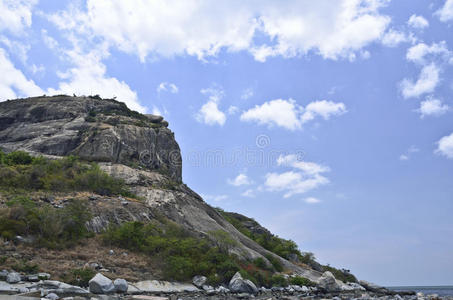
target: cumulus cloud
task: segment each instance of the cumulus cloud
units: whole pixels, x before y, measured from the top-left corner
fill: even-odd
[[[425,28],[429,26],[429,22],[422,16],[418,16],[414,14],[412,15],[411,15],[407,23],[408,23],[408,25],[416,29],[421,29]]]
[[[438,142],[438,147],[435,151],[436,154],[442,155],[450,159],[453,159],[453,133],[450,134],[450,135],[442,137]]]
[[[66,71],[58,74],[61,80],[58,85],[58,88],[48,88],[48,94],[66,94],[91,95],[98,94],[102,97],[109,98],[117,97],[119,100],[124,102],[130,109],[142,112],[146,112],[146,108],[141,105],[138,100],[137,93],[130,88],[127,83],[121,81],[114,77],[109,77],[106,73],[106,66],[102,63],[102,59],[109,55],[104,47],[95,48],[87,53],[75,45],[74,49],[68,50],[62,50],[66,59],[74,65]]]
[[[419,117],[423,118],[429,116],[434,116],[434,117],[443,115],[444,114],[450,110],[450,108],[447,104],[443,104],[441,100],[430,97],[420,103],[420,107],[417,111],[422,115]]]
[[[249,51],[259,61],[264,61],[270,56],[292,57],[312,52],[329,59],[348,58],[355,52],[359,52],[370,43],[380,39],[390,22],[390,17],[380,14],[379,10],[387,4],[388,0],[377,0],[301,1],[291,0],[278,3],[268,0],[258,2],[233,0],[222,1],[196,0],[181,1],[177,0],[157,1],[132,0],[128,1],[106,1],[88,0],[84,6],[77,9],[71,8],[53,15],[49,18],[61,28],[90,34],[101,38],[125,52],[137,55],[144,62],[147,56],[161,56],[168,57],[187,54],[203,59],[216,55],[222,50],[231,52],[240,51]],[[269,43],[255,44],[255,36],[259,34],[269,37]]]
[[[0,31],[7,31],[12,34],[17,35],[23,34],[25,28],[31,26],[32,22],[32,9],[35,4],[39,1],[36,0],[4,0],[0,2]]]
[[[236,114],[239,110],[240,109],[236,106],[233,105],[229,106],[228,110],[228,114],[231,115],[232,115]]]
[[[224,112],[220,111],[218,105],[220,101],[224,96],[224,92],[222,88],[218,86],[214,85],[214,86],[206,89],[202,89],[200,92],[204,95],[208,96],[208,101],[203,105],[195,116],[196,120],[200,122],[209,125],[213,125],[217,124],[218,125],[223,126],[226,121],[226,116]]]
[[[22,96],[26,97],[31,96],[35,96],[44,94],[44,91],[31,80],[27,79],[23,73],[18,69],[14,65],[10,60],[7,55],[4,49],[0,48],[0,74],[4,74],[0,78],[0,100],[13,99]]]
[[[163,82],[159,84],[156,90],[157,90],[158,93],[164,92],[168,92],[174,94],[178,93],[179,89],[174,83]]]
[[[255,196],[255,191],[252,189],[247,189],[246,191],[241,194],[241,195],[245,197],[254,198]]]
[[[429,64],[423,67],[418,78],[415,82],[410,79],[405,79],[400,83],[400,87],[402,92],[403,97],[406,98],[418,97],[423,94],[433,92],[440,80],[439,76],[440,70],[434,63]]]
[[[252,182],[246,174],[242,173],[241,173],[233,179],[229,179],[227,180],[228,184],[235,186],[250,185]]]
[[[288,155],[286,156],[280,155],[276,163],[281,166],[285,166],[294,168],[294,170],[281,173],[276,173],[274,172],[266,174],[266,179],[264,185],[269,191],[283,191],[285,199],[296,194],[300,194],[305,193],[322,185],[329,183],[329,180],[321,173],[329,172],[329,168],[312,162],[298,161],[296,155]]]
[[[406,57],[407,60],[419,64],[426,64],[427,58],[432,60],[437,56],[441,56],[444,60],[448,60],[452,55],[452,54],[448,49],[445,41],[442,41],[438,43],[432,43],[430,46],[424,43],[419,43],[411,47],[407,50]]]
[[[248,88],[244,90],[241,95],[241,99],[246,100],[252,97],[253,97],[254,93],[254,89],[252,88]]]
[[[321,202],[321,200],[317,198],[313,197],[308,197],[304,199],[305,202],[309,204],[316,204]]]
[[[331,101],[323,100],[311,102],[305,107],[298,105],[294,99],[290,99],[286,100],[282,99],[277,99],[266,102],[261,105],[257,105],[241,114],[240,119],[243,121],[255,122],[261,125],[266,125],[270,127],[277,126],[290,130],[296,130],[301,128],[302,124],[312,120],[316,117],[319,116],[327,120],[332,116],[339,115],[346,113],[347,111],[344,103],[336,103]]]
[[[439,17],[439,19],[443,22],[453,21],[453,0],[446,0],[445,3],[441,9],[436,12],[436,13]]]
[[[261,105],[257,105],[243,113],[239,118],[243,121],[252,121],[262,125],[275,126],[279,126],[291,130],[293,130],[301,128],[301,123],[299,119],[299,115],[301,108],[296,104],[295,100],[291,99],[287,100],[279,99],[266,102]]]
[[[408,42],[412,40],[412,38],[403,32],[392,29],[385,33],[385,34],[382,39],[382,43],[386,46],[391,47],[395,47],[404,42]]]
[[[341,115],[347,112],[346,108],[344,103],[337,103],[330,101],[324,100],[320,100],[322,101],[317,101],[309,103],[306,107],[304,112],[301,118],[303,123],[313,120],[316,116],[320,116],[326,120],[327,120],[332,116],[336,116]]]

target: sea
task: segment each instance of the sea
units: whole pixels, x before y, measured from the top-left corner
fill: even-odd
[[[386,287],[390,290],[397,291],[410,291],[421,292],[425,295],[436,294],[440,296],[448,296],[453,297],[453,286],[394,286],[390,287]]]

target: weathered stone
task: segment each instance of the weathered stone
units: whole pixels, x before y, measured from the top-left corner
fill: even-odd
[[[115,287],[112,281],[111,280],[100,273],[97,273],[89,282],[89,289],[91,293],[98,294],[106,294],[115,292]]]
[[[379,293],[384,293],[384,294],[389,292],[386,288],[382,287],[364,280],[360,280],[359,283],[359,284],[367,290],[372,292]]]
[[[51,278],[51,275],[47,273],[38,273],[37,275],[40,280],[47,280]]]
[[[21,277],[19,273],[15,272],[11,272],[10,274],[9,272],[6,278],[6,280],[7,282],[12,284],[13,283],[17,283],[21,281]]]
[[[327,271],[323,273],[319,280],[318,287],[319,287],[328,292],[331,292],[340,291],[341,289],[340,285],[337,282],[334,276],[330,271]]]
[[[230,281],[229,285],[229,289],[233,292],[238,293],[248,293],[255,294],[259,291],[258,290],[254,283],[249,280],[245,279],[243,279],[241,275],[238,271],[232,278]]]
[[[39,280],[39,279],[38,275],[27,275],[26,278],[27,281],[32,282],[38,282]]]
[[[50,293],[44,298],[52,300],[56,300],[59,299],[59,296],[54,293]]]
[[[192,282],[196,287],[200,288],[206,283],[207,279],[205,276],[198,275],[193,277]]]
[[[113,283],[117,292],[122,293],[123,293],[127,292],[128,288],[128,284],[126,280],[124,279],[115,279]]]
[[[150,122],[155,123],[159,123],[163,121],[163,117],[158,115],[148,114],[144,115],[149,119]]]
[[[144,292],[155,293],[165,293],[196,292],[200,290],[197,287],[191,284],[171,282],[163,281],[151,280],[149,281],[141,281],[134,284],[135,287]]]

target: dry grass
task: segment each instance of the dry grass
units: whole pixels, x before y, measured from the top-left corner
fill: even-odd
[[[36,248],[22,244],[17,246],[11,245],[4,245],[3,241],[0,250],[0,257],[6,258],[5,262],[0,262],[0,269],[9,269],[16,264],[22,262],[38,265],[39,271],[50,273],[53,279],[62,280],[65,274],[74,269],[89,268],[89,263],[94,262],[101,264],[104,268],[110,271],[101,272],[108,277],[113,278],[123,278],[129,281],[134,281],[154,279],[161,279],[161,266],[159,261],[138,253],[129,252],[123,249],[116,247],[109,247],[103,244],[99,237],[82,240],[82,244],[70,249],[60,250],[53,250],[42,248]],[[113,250],[114,254],[109,254],[109,250]]]

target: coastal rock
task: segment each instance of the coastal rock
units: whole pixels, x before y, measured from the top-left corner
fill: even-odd
[[[106,294],[115,292],[115,287],[112,281],[108,278],[100,273],[97,273],[89,282],[89,289],[91,293],[98,294]]]
[[[143,292],[154,293],[173,293],[192,292],[196,292],[201,291],[197,287],[191,284],[163,281],[151,280],[146,281],[141,281],[134,284],[134,287]]]
[[[21,281],[21,277],[19,273],[15,272],[11,272],[10,274],[9,272],[6,278],[6,281],[11,284],[13,283],[17,283]]]
[[[52,300],[58,300],[59,298],[59,296],[54,293],[50,293],[44,298]]]
[[[331,292],[340,291],[341,289],[340,285],[337,282],[334,276],[330,271],[327,271],[323,273],[323,274],[320,278],[318,283],[318,287],[328,292]]]
[[[117,292],[122,293],[123,293],[127,292],[128,288],[128,284],[126,280],[124,279],[115,279],[113,283]]]
[[[7,270],[4,270],[0,271],[0,280],[5,281],[7,277],[8,273],[8,272]]]
[[[380,293],[384,294],[389,293],[389,290],[385,288],[369,282],[364,280],[360,280],[358,283],[368,291],[374,292],[376,293]]]
[[[45,280],[35,285],[35,287],[44,290],[48,292],[61,293],[82,294],[87,294],[90,292],[89,291],[80,287],[71,285],[66,283],[53,280]]]
[[[249,280],[245,279],[243,279],[241,275],[238,271],[232,278],[229,283],[229,290],[235,293],[247,293],[254,294],[258,293],[258,290],[254,283]]]
[[[198,275],[193,277],[192,282],[196,287],[200,288],[206,283],[207,279],[205,276]]]

